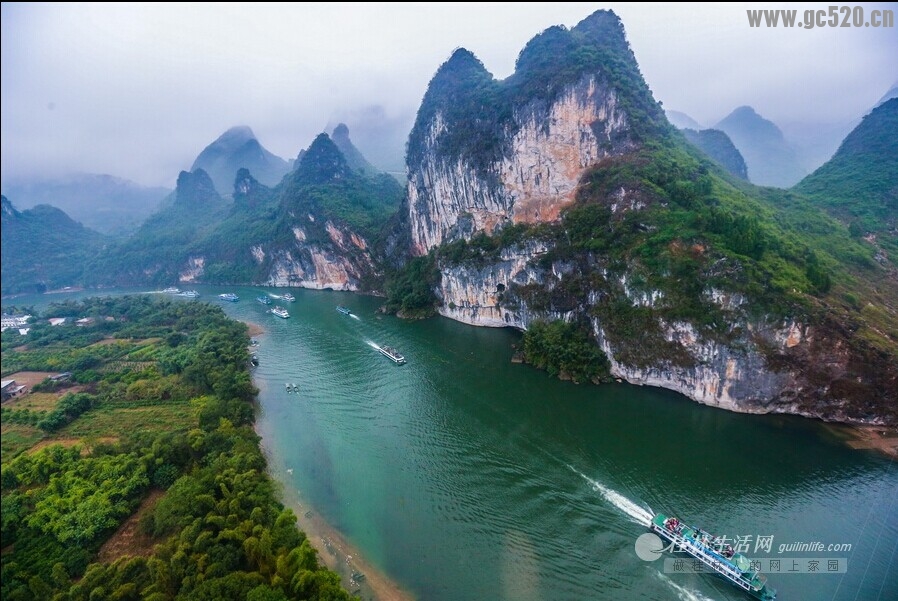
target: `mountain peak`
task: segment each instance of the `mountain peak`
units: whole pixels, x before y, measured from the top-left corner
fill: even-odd
[[[191,172],[181,171],[178,177],[175,192],[175,206],[194,208],[213,203],[220,203],[221,199],[215,188],[212,180],[205,170],[197,169]]]
[[[344,123],[340,123],[334,128],[331,139],[343,155],[350,168],[354,170],[370,174],[374,174],[378,172],[376,168],[368,162],[358,149],[354,145],[350,139],[348,126]]]
[[[321,184],[344,178],[352,172],[344,155],[330,137],[325,133],[321,133],[315,139],[301,158],[295,172],[295,178],[305,184]]]
[[[11,202],[6,196],[0,196],[0,211],[3,215],[7,215],[14,216],[17,212],[13,206]]]
[[[236,126],[230,128],[217,138],[213,144],[219,144],[237,147],[250,140],[256,140],[256,137],[251,127],[244,125]]]
[[[744,158],[747,165],[750,181],[754,184],[787,188],[795,184],[805,176],[806,172],[800,164],[793,148],[787,143],[781,130],[776,124],[762,116],[751,106],[740,106],[734,110],[714,127],[726,133]]]
[[[269,186],[277,185],[290,168],[288,162],[273,154],[262,146],[249,126],[243,125],[230,128],[204,149],[197,157],[189,171],[204,170],[211,178],[220,195],[232,194],[236,174],[239,169],[246,168],[262,183]]]

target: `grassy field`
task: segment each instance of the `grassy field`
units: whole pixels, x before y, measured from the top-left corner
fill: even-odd
[[[56,406],[59,400],[64,393],[74,390],[68,389],[69,390],[53,393],[30,393],[20,397],[15,398],[5,403],[3,407],[15,410],[44,411],[52,411]]]
[[[3,462],[12,457],[30,448],[39,442],[43,437],[43,433],[38,429],[32,426],[17,424],[3,424],[0,427],[0,450]]]
[[[120,437],[127,434],[139,431],[150,432],[171,432],[186,431],[195,424],[193,416],[194,410],[186,403],[176,405],[163,405],[147,407],[125,408],[97,408],[86,413],[76,420],[59,431],[60,437],[75,438]]]

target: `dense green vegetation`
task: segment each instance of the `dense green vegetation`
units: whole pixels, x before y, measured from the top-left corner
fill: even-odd
[[[743,180],[748,180],[747,166],[742,156],[729,138],[724,132],[714,129],[695,130],[691,129],[680,130],[688,141],[693,144],[718,163],[731,174]]]
[[[185,267],[195,241],[207,235],[228,212],[229,203],[218,195],[210,178],[204,171],[198,170],[192,173],[180,172],[176,189],[160,211],[151,216],[131,237],[111,245],[95,259],[91,261],[85,279],[86,283],[93,286],[110,284],[131,285],[139,282],[164,287],[177,283],[179,274]]]
[[[0,283],[4,294],[24,292],[41,292],[79,284],[84,280],[86,263],[107,243],[105,237],[77,223],[62,211],[48,205],[39,205],[19,213],[5,196],[0,197],[2,224],[2,255],[3,267],[0,273]]]
[[[864,118],[861,124],[847,136],[833,158],[797,185],[795,191],[807,195],[819,206],[849,226],[851,233],[857,237],[870,233],[875,234],[878,242],[890,256],[898,256],[898,99],[891,99],[876,108]]]
[[[306,211],[348,226],[370,240],[379,235],[383,227],[398,208],[404,193],[403,189],[395,179],[385,173],[369,174],[353,169],[335,143],[325,134],[319,134],[300,161],[293,174],[285,181],[281,194],[283,211]]]
[[[386,279],[386,300],[384,304],[384,309],[411,318],[427,317],[434,314],[437,300],[433,290],[439,282],[439,273],[433,253],[424,256],[412,258],[400,269],[392,271]]]
[[[535,111],[547,109],[563,89],[587,76],[594,76],[602,83],[615,89],[618,94],[618,107],[628,115],[628,131],[624,134],[640,141],[669,136],[669,125],[642,77],[619,20],[612,11],[598,11],[570,30],[560,26],[551,27],[532,39],[519,54],[514,74],[503,81],[496,81],[476,57],[466,49],[458,49],[438,70],[431,81],[420,108],[409,140],[407,162],[412,169],[426,161],[463,159],[475,168],[485,181],[492,182],[496,177],[490,167],[509,152],[508,144],[515,132],[515,112],[526,106]],[[438,155],[428,157],[425,145],[430,138],[428,129],[439,113],[444,125],[437,140]]]
[[[551,375],[570,379],[577,383],[591,381],[596,383],[610,377],[610,363],[589,334],[588,324],[578,324],[561,321],[547,322],[538,321],[531,324],[523,337],[522,349],[524,360],[538,368],[544,369]]]
[[[336,574],[321,567],[307,539],[296,527],[296,517],[279,503],[252,425],[255,390],[249,377],[246,327],[225,317],[220,308],[196,302],[157,301],[143,296],[93,299],[50,307],[48,315],[103,316],[91,326],[35,326],[22,347],[11,331],[3,332],[3,376],[16,370],[71,369],[80,388],[66,392],[53,404],[20,398],[3,410],[4,444],[2,459],[2,599],[68,600],[349,599]],[[99,550],[128,518],[149,542],[138,548],[119,547],[110,560],[97,561]],[[36,422],[51,445],[27,451],[36,440],[21,432],[13,446],[6,441],[9,423]],[[27,407],[50,407],[41,413]]]
[[[313,246],[320,252],[356,258],[367,250],[356,245],[348,233],[344,244],[337,243],[331,230],[335,227],[363,238],[362,244],[377,244],[389,220],[397,211],[404,192],[396,180],[385,173],[371,174],[351,168],[342,153],[326,134],[321,134],[303,154],[296,168],[275,188],[265,187],[246,169],[239,169],[233,182],[233,203],[220,198],[206,172],[182,173],[172,200],[128,239],[113,246],[93,262],[87,282],[92,285],[108,284],[131,285],[141,282],[161,287],[176,283],[183,272],[189,268],[191,258],[202,258],[200,281],[212,283],[258,283],[267,281],[275,261],[289,257],[307,271],[315,269],[306,249]]]

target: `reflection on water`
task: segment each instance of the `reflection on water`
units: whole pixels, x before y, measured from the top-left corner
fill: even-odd
[[[842,447],[817,422],[786,416],[747,416],[701,406],[670,392],[626,385],[578,386],[510,362],[516,332],[469,327],[442,318],[411,322],[376,314],[379,300],[345,293],[295,290],[290,321],[275,318],[253,300],[261,289],[197,287],[205,301],[235,291],[244,301],[220,304],[230,315],[260,324],[267,331],[256,350],[261,365],[254,371],[262,407],[257,425],[271,456],[273,473],[297,490],[371,561],[423,600],[493,599],[740,600],[748,598],[720,579],[700,574],[663,574],[661,562],[645,563],[634,552],[635,539],[644,532],[649,510],[673,514],[722,536],[773,536],[773,555],[780,544],[796,542],[851,543],[851,551],[820,555],[849,557],[847,574],[770,574],[781,599],[898,599],[898,467],[883,457]],[[375,350],[385,344],[399,349],[410,362],[399,368]],[[354,320],[334,310],[344,304],[359,318]],[[298,384],[299,393],[286,393],[285,382]]]

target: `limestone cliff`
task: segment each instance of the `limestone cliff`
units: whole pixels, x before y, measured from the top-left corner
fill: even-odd
[[[395,211],[402,193],[401,187],[387,174],[370,175],[352,167],[334,142],[325,134],[321,134],[302,154],[296,167],[276,189],[269,188],[257,181],[247,169],[239,170],[235,181],[231,214],[213,229],[205,240],[195,245],[180,271],[179,281],[227,282],[342,290],[368,289],[379,272],[371,253],[369,240],[389,213]]]
[[[898,421],[898,380],[895,309],[871,286],[869,301],[884,312],[883,323],[874,326],[833,307],[833,279],[840,277],[839,256],[826,245],[843,244],[856,254],[869,254],[826,217],[790,200],[769,198],[729,176],[688,145],[667,122],[641,77],[616,15],[600,10],[573,29],[550,28],[532,40],[520,55],[514,76],[497,82],[468,50],[457,50],[432,79],[409,140],[407,204],[403,216],[410,254],[433,257],[439,276],[432,282],[440,314],[473,325],[526,329],[537,320],[562,320],[583,324],[610,361],[613,376],[634,383],[670,388],[702,403],[736,411],[796,413],[840,421],[889,424]],[[867,261],[863,278],[871,282],[886,274]],[[792,223],[813,223],[832,240]],[[881,280],[888,290],[898,290],[890,278]]]

